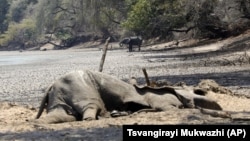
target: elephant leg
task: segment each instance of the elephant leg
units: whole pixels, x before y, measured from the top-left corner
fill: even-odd
[[[132,52],[132,44],[130,42],[129,47],[129,52]]]
[[[58,108],[54,109],[47,114],[46,116],[39,119],[34,120],[35,123],[45,123],[49,124],[52,123],[56,123],[69,122],[76,121],[76,117],[72,115],[67,114],[67,112],[61,107],[56,107]]]
[[[97,118],[98,111],[99,111],[97,106],[95,105],[89,105],[89,106],[85,108],[83,112],[83,117],[82,115],[83,119],[81,120],[96,120]]]
[[[140,44],[138,47],[138,51],[140,51]]]

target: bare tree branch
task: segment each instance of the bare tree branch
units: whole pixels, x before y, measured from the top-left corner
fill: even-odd
[[[58,5],[55,9],[57,10],[51,14],[56,14],[61,12],[63,12],[61,11],[66,12],[70,14],[76,14],[76,11],[74,10],[72,11],[66,8],[62,8],[64,7]]]
[[[117,21],[112,18],[108,13],[103,11],[103,13],[107,16],[109,20],[117,24],[119,24],[121,23]]]

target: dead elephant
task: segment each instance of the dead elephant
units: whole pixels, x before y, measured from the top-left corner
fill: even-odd
[[[160,111],[164,111],[170,108],[191,108],[200,107],[209,109],[222,110],[222,108],[214,101],[204,96],[195,94],[192,89],[185,87],[168,87],[152,88],[147,86],[139,87],[136,85],[132,85],[109,75],[104,73],[87,70],[75,71],[65,75],[60,78],[50,86],[47,89],[40,106],[35,122],[44,123],[56,123],[83,120],[94,120],[100,117],[105,117],[109,112],[114,110],[135,112],[144,109],[154,109]],[[39,118],[46,107],[47,114],[44,118]]]
[[[120,47],[124,46],[122,45],[124,44],[128,45],[129,51],[130,52],[132,52],[132,48],[134,45],[138,46],[138,51],[140,51],[140,48],[142,44],[142,38],[137,36],[132,36],[134,37],[129,37],[125,38],[121,41],[119,43]]]

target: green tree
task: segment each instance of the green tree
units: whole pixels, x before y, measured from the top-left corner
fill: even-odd
[[[136,3],[128,13],[128,19],[123,22],[123,26],[129,30],[133,31],[137,34],[143,34],[144,37],[159,36],[165,37],[167,34],[176,28],[180,28],[181,27],[186,23],[185,16],[182,9],[181,0],[149,0],[151,1],[145,0],[138,0]]]
[[[121,2],[117,2],[113,0],[105,0],[101,1],[95,0],[58,0],[54,1],[45,0],[39,1],[37,13],[37,28],[40,34],[51,34],[56,35],[57,38],[63,40],[70,40],[72,41],[80,36],[84,34],[93,33],[103,34],[105,36],[110,36],[111,32],[115,32],[120,23],[120,20],[123,16],[124,12],[119,11],[123,3]]]
[[[0,34],[3,34],[7,29],[8,25],[6,19],[9,8],[9,4],[7,0],[0,0]]]
[[[9,14],[8,15],[10,20],[16,22],[20,22],[25,16],[25,11],[28,5],[28,0],[14,0],[16,1],[12,1],[9,11]]]
[[[14,43],[25,44],[27,42],[34,42],[36,38],[35,23],[33,20],[29,19],[24,19],[19,23],[11,22],[9,25],[8,29],[5,34],[1,35],[4,37],[0,39],[0,45],[8,45],[10,43]]]

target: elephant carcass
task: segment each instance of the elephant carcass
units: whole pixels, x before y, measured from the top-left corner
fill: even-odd
[[[119,42],[120,47],[124,46],[122,45],[124,44],[128,45],[129,49],[129,52],[133,51],[132,50],[133,45],[139,46],[138,47],[139,52],[140,50],[140,48],[142,44],[142,38],[137,36],[131,36],[133,37],[129,37],[125,38]]]
[[[43,123],[56,123],[80,120],[94,120],[99,118],[97,117],[105,117],[109,112],[114,110],[135,112],[142,109],[153,109],[161,111],[164,111],[170,108],[193,108],[196,106],[212,109],[221,110],[220,105],[204,96],[194,95],[188,88],[186,92],[184,88],[167,87],[153,88],[147,86],[143,87],[140,87],[136,85],[132,85],[107,74],[88,70],[83,70],[81,71],[76,71],[68,73],[57,80],[47,89],[42,101],[35,121]],[[40,117],[45,107],[47,111],[47,116],[40,118]]]

